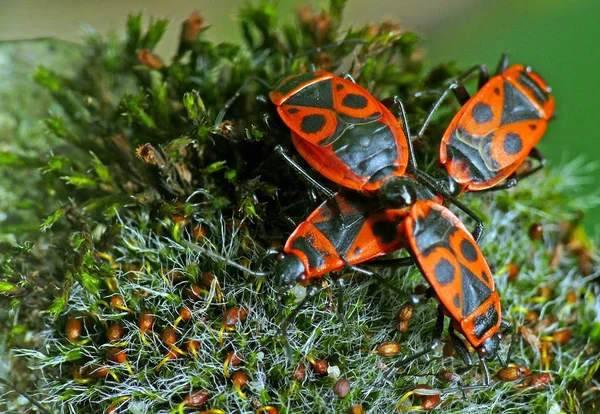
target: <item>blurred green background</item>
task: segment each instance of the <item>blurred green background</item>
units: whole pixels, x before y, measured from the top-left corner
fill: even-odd
[[[346,13],[347,24],[356,24],[392,20],[421,34],[429,63],[434,64],[443,60],[456,60],[464,67],[477,63],[486,63],[493,69],[503,51],[510,54],[511,61],[532,66],[553,88],[557,104],[557,120],[552,122],[540,146],[550,166],[562,164],[583,154],[587,163],[597,163],[600,144],[594,114],[598,105],[596,97],[600,96],[600,84],[597,80],[600,51],[596,41],[600,38],[600,2],[596,0],[536,0],[524,2],[517,0],[491,0],[483,2],[472,0],[373,0],[368,2],[350,1]],[[51,36],[74,41],[82,41],[82,26],[86,24],[102,33],[111,30],[123,30],[127,13],[143,11],[151,16],[172,18],[173,23],[159,49],[163,58],[168,58],[176,48],[179,25],[193,9],[200,11],[211,28],[206,35],[214,41],[234,41],[239,37],[234,21],[239,0],[201,1],[173,1],[105,0],[101,2],[83,2],[75,0],[0,1],[0,40],[46,37]],[[600,208],[590,209],[585,225],[592,234],[600,234],[600,226],[596,223],[600,215]],[[291,19],[298,5],[312,4],[317,8],[325,2],[280,1],[280,10],[289,11]],[[586,194],[595,194],[600,180],[600,169],[583,175],[589,179]]]

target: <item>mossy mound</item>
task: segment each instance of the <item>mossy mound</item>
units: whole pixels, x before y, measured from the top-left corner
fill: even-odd
[[[36,158],[9,148],[2,168],[33,171],[43,164],[42,174],[30,182],[37,190],[28,196],[33,207],[17,226],[1,227],[11,243],[2,253],[3,277],[0,287],[11,306],[2,317],[8,363],[32,365],[29,375],[13,374],[10,379],[42,404],[35,407],[23,399],[7,399],[2,409],[88,413],[253,412],[393,412],[403,396],[421,383],[443,390],[459,377],[462,384],[482,383],[477,366],[464,372],[462,361],[438,350],[411,363],[403,373],[388,374],[390,364],[427,346],[436,315],[435,299],[417,306],[405,332],[398,332],[398,314],[404,303],[392,290],[414,291],[424,281],[416,268],[382,270],[390,286],[365,277],[345,275],[346,330],[336,314],[335,286],[325,277],[322,291],[302,310],[288,331],[295,362],[287,360],[278,326],[305,291],[300,286],[280,300],[270,278],[257,279],[222,262],[184,248],[182,241],[191,241],[252,269],[271,270],[273,262],[263,256],[270,247],[280,248],[292,229],[316,207],[311,188],[274,154],[275,145],[290,146],[289,131],[281,125],[272,105],[263,98],[270,90],[260,82],[247,82],[255,76],[274,86],[283,76],[307,70],[310,66],[350,74],[377,97],[402,96],[411,126],[420,126],[436,97],[413,97],[417,91],[439,89],[462,71],[451,62],[426,70],[416,35],[390,23],[340,32],[343,2],[333,0],[329,9],[317,14],[303,8],[290,22],[278,14],[272,2],[244,6],[239,13],[243,45],[205,41],[202,17],[195,13],[183,24],[180,45],[170,64],[152,53],[168,23],[154,20],[144,31],[141,16],[130,16],[125,36],[88,38],[87,62],[75,76],[40,68],[34,78],[52,94],[53,115],[44,121],[50,137]],[[539,173],[510,190],[462,197],[484,220],[486,231],[480,245],[495,275],[505,315],[519,330],[503,341],[501,353],[505,356],[514,337],[513,362],[525,368],[502,371],[487,390],[443,395],[437,412],[589,412],[596,407],[600,328],[595,250],[578,223],[592,198],[581,195],[579,185],[587,170],[581,162]],[[438,140],[458,106],[448,99],[416,149],[420,168],[436,173]],[[393,341],[401,347],[389,357],[378,346]],[[237,92],[242,92],[219,122],[219,111]],[[31,221],[42,222],[41,212],[48,213],[38,234]],[[310,55],[306,51],[345,40]],[[418,398],[409,397],[401,406],[417,405]],[[11,174],[5,175],[1,184],[10,183]],[[502,367],[492,361],[493,373]]]

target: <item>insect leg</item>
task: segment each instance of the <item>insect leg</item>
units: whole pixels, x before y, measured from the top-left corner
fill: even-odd
[[[401,297],[406,297],[410,301],[415,304],[420,302],[420,299],[415,295],[410,295],[402,291],[396,287],[390,284],[388,280],[387,280],[377,273],[352,265],[346,262],[346,268],[360,274],[366,275],[375,279],[382,284],[387,287],[391,289],[395,292]],[[345,259],[342,257],[343,261]]]
[[[407,141],[409,156],[409,166],[411,170],[415,170],[417,168],[417,164],[412,143],[410,132],[405,109],[403,104],[401,100],[397,95],[393,97],[385,99],[381,101],[386,107],[388,107],[395,104],[398,108],[398,116],[400,119],[403,132],[405,134]]]
[[[422,138],[428,125],[433,117],[433,115],[438,109],[446,98],[449,93],[457,88],[461,86],[458,82],[452,82],[440,95],[429,112],[418,133],[414,138],[409,138],[413,140],[418,140]],[[424,91],[415,94],[415,98],[429,93],[431,91]]]
[[[346,331],[350,331],[345,317],[344,294],[344,282],[342,277],[336,275],[332,278],[337,287],[336,293],[337,299],[337,312],[343,327]]]
[[[292,311],[288,316],[284,318],[280,325],[279,332],[284,341],[284,344],[286,356],[289,362],[292,363],[293,361],[292,349],[289,343],[287,332],[289,325],[306,305],[311,298],[320,290],[316,285],[309,285],[306,289],[306,295],[302,300]]]
[[[330,190],[318,182],[299,165],[292,159],[286,151],[281,145],[276,145],[275,150],[295,171],[313,186],[326,195],[327,198],[334,198],[335,193]]]
[[[286,66],[289,72],[291,69],[291,63],[296,59],[314,54],[319,54],[327,50],[338,47],[348,44],[354,44],[356,45],[369,43],[365,40],[359,39],[347,39],[340,41],[336,42],[304,52],[294,55],[292,55],[287,58],[287,62]]]
[[[404,267],[414,265],[414,261],[412,257],[401,257],[403,258],[373,259],[363,263],[363,265],[369,266],[382,267]]]
[[[546,159],[542,153],[538,149],[534,147],[530,152],[528,156],[538,161],[538,165],[527,170],[520,174],[516,174],[513,178],[519,181],[535,173],[540,170],[544,167],[546,163]]]
[[[509,64],[508,57],[508,56],[505,52],[501,57],[495,72],[496,75],[499,75],[508,69]]]
[[[266,272],[256,271],[250,269],[231,260],[224,257],[205,248],[193,243],[183,240],[179,243],[189,249],[207,256],[216,261],[220,262],[224,262],[233,267],[249,274],[256,278],[264,277],[270,274],[270,272]]]
[[[438,314],[435,326],[432,334],[432,338],[430,343],[427,347],[404,359],[394,364],[394,369],[390,370],[391,373],[395,372],[397,369],[405,366],[411,362],[431,352],[438,347],[441,343],[441,337],[443,332],[444,320],[444,315],[442,311],[441,307],[438,307]]]
[[[215,120],[214,127],[218,128],[221,124],[227,111],[239,97],[242,93],[249,85],[251,83],[255,81],[264,85],[268,90],[272,89],[265,80],[257,77],[251,77],[245,81],[242,85],[236,92],[225,104],[219,112]]]

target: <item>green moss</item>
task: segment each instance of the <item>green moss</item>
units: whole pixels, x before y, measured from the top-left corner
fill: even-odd
[[[418,53],[418,36],[387,24],[339,33],[343,2],[335,2],[320,16],[302,12],[294,22],[281,18],[272,2],[244,6],[239,14],[244,44],[214,44],[205,40],[197,15],[184,23],[181,44],[174,59],[166,65],[150,52],[165,31],[165,21],[153,21],[143,30],[141,15],[130,17],[125,36],[88,38],[88,63],[73,77],[42,68],[35,78],[49,90],[59,111],[46,121],[49,149],[39,155],[46,162],[34,201],[46,208],[44,218],[37,209],[34,215],[44,234],[19,236],[36,240],[34,251],[7,251],[3,256],[2,293],[13,305],[3,319],[6,332],[29,333],[39,341],[14,341],[21,349],[9,361],[33,365],[32,377],[19,378],[47,407],[59,412],[106,412],[111,404],[126,412],[175,412],[186,396],[203,388],[212,394],[202,409],[215,408],[228,412],[255,412],[258,406],[271,405],[283,412],[343,412],[356,403],[373,412],[391,412],[403,395],[422,382],[440,389],[453,387],[434,375],[443,372],[464,373],[460,358],[441,358],[441,349],[411,363],[403,373],[389,375],[386,366],[427,346],[437,308],[434,299],[417,306],[406,333],[396,330],[397,314],[404,301],[391,288],[411,292],[424,281],[416,268],[383,270],[389,286],[364,277],[345,275],[346,330],[336,314],[335,287],[325,278],[322,291],[302,310],[288,331],[295,363],[288,362],[278,325],[305,292],[299,286],[281,300],[270,279],[260,280],[184,247],[181,242],[192,239],[212,251],[253,268],[272,269],[272,260],[263,258],[269,246],[280,246],[293,229],[288,220],[302,221],[315,206],[308,187],[272,152],[277,144],[289,145],[289,131],[276,125],[273,105],[255,97],[270,92],[261,82],[247,82],[256,76],[273,86],[284,76],[307,69],[310,64],[332,71],[346,71],[378,97],[402,96],[414,131],[423,121],[434,98],[413,98],[415,91],[440,88],[460,71],[454,64],[442,64],[427,72]],[[598,319],[595,251],[578,224],[591,199],[579,194],[579,184],[587,171],[578,163],[528,178],[511,191],[465,196],[464,200],[485,220],[486,230],[481,246],[496,276],[505,315],[518,326],[512,361],[537,373],[551,372],[552,383],[539,389],[523,386],[532,376],[508,384],[495,379],[488,390],[443,396],[440,412],[575,412],[592,408],[598,393],[593,389],[598,363]],[[417,152],[420,165],[434,171],[439,137],[458,107],[450,101],[436,116]],[[249,377],[244,400],[222,370],[228,351],[240,352],[244,364],[228,368],[230,373],[243,370]],[[564,327],[572,329],[572,338],[541,353],[536,343]],[[399,357],[385,358],[375,352],[379,343],[398,340],[402,347]],[[247,315],[228,329],[223,329],[223,317],[233,309],[244,309]],[[339,377],[350,380],[351,392],[340,400],[332,390]],[[310,367],[310,359],[328,361],[330,374],[317,374]],[[481,373],[475,367],[461,376],[464,384],[481,383]],[[545,230],[542,240],[531,241],[526,229],[539,222]],[[160,336],[171,327],[176,332],[175,350]],[[304,52],[340,40],[351,40],[317,54]],[[298,364],[307,364],[306,377],[295,383],[293,373]],[[152,328],[141,331],[142,311],[153,315]],[[220,111],[236,92],[240,92],[220,123]],[[191,320],[177,320],[183,305],[193,311]],[[114,348],[126,351],[127,363],[115,362]],[[507,282],[511,262],[520,270],[515,281]],[[117,325],[123,333],[111,344],[108,336]],[[28,403],[9,399],[5,406],[14,409]],[[507,353],[511,338],[504,339],[501,354]],[[38,164],[25,160],[22,168],[37,168]],[[490,363],[493,372],[501,365]]]

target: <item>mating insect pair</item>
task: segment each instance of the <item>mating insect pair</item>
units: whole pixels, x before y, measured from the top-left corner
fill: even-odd
[[[544,81],[528,69],[518,65],[508,68],[504,56],[496,76],[488,80],[486,67],[480,65],[467,72],[442,93],[417,136],[422,137],[433,113],[451,90],[463,104],[442,138],[440,158],[454,185],[441,184],[417,169],[403,106],[398,98],[383,102],[398,104],[402,127],[385,105],[350,80],[325,72],[316,72],[290,76],[269,94],[282,119],[291,130],[294,145],[307,162],[329,179],[342,186],[378,196],[389,208],[380,207],[379,202],[359,195],[338,194],[315,211],[292,235],[285,246],[286,254],[276,266],[277,285],[288,288],[298,282],[306,283],[327,273],[360,263],[403,247],[407,249],[440,300],[440,316],[437,325],[443,328],[443,313],[451,316],[455,322],[449,326],[450,337],[460,355],[469,362],[471,357],[453,331],[458,329],[479,353],[488,384],[490,378],[483,360],[496,356],[502,324],[499,296],[495,290],[491,273],[476,243],[483,229],[480,219],[453,196],[463,191],[477,191],[509,187],[543,166],[543,157],[533,148],[541,137],[552,114],[554,102]],[[464,225],[448,210],[440,204],[442,200],[432,194],[439,194],[461,208],[477,221],[474,240]],[[478,70],[481,90],[470,99],[460,82]],[[515,174],[528,156],[538,159],[540,166]],[[283,333],[300,308],[299,306],[282,324]],[[314,181],[295,164],[295,168]],[[332,192],[320,186],[331,197]]]

